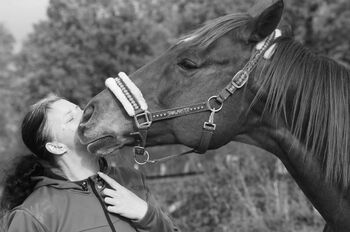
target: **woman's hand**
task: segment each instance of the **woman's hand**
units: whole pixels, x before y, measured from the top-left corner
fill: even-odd
[[[113,179],[107,175],[100,172],[97,174],[114,189],[110,189],[106,188],[101,192],[105,195],[104,200],[107,205],[108,205],[107,210],[112,213],[115,213],[130,219],[137,220],[141,220],[145,216],[148,209],[148,205],[145,201],[129,190],[121,185]]]

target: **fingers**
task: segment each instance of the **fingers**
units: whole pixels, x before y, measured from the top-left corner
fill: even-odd
[[[115,200],[113,198],[109,197],[105,197],[104,200],[106,204],[113,205],[115,204]]]
[[[107,175],[103,173],[99,172],[98,171],[98,175],[106,182],[112,187],[115,189],[120,188],[121,186],[120,184],[113,179]]]
[[[116,190],[112,190],[112,189],[105,188],[102,192],[105,196],[114,197],[116,197]]]
[[[118,209],[114,206],[107,206],[107,209],[109,212],[119,214],[119,213]]]
[[[106,198],[105,196],[104,201],[106,204],[106,208],[109,212],[119,214],[123,212],[119,210],[121,206],[115,198],[107,197]]]
[[[111,186],[111,188],[106,188],[102,190],[102,197],[108,211],[112,213],[118,214],[124,217],[137,220],[141,220],[144,216],[148,209],[148,203],[139,197],[134,193],[121,185],[113,179],[107,175],[100,172],[98,174],[107,184]]]

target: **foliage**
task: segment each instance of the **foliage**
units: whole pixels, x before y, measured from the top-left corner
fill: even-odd
[[[4,78],[4,74],[7,70],[10,67],[8,67],[12,60],[13,53],[13,49],[14,43],[15,42],[14,38],[11,34],[5,27],[4,25],[0,24],[0,71],[1,78]]]
[[[305,44],[306,46],[315,51],[328,56],[336,60],[349,68],[350,66],[350,51],[348,42],[350,39],[350,27],[348,26],[350,22],[350,2],[346,0],[327,1],[323,0],[314,0],[310,1],[303,0],[299,1],[285,1],[287,5],[286,12],[286,21],[292,24],[294,28],[294,32],[297,38]]]
[[[25,78],[31,80],[28,84],[33,97],[41,97],[49,92],[54,91],[74,101],[84,103],[104,87],[104,79],[109,76],[116,76],[119,71],[131,72],[142,65],[155,55],[155,50],[152,46],[167,40],[167,32],[149,20],[140,19],[137,13],[137,8],[130,2],[107,0],[101,1],[77,0],[56,0],[51,2],[48,11],[48,20],[35,26],[35,33],[31,34],[19,57],[19,69]]]
[[[17,81],[16,77],[12,73],[14,58],[13,50],[15,41],[14,38],[4,25],[0,24],[0,100],[1,98],[0,110],[1,114],[0,115],[0,154],[3,154],[0,159],[4,160],[11,156],[10,154],[18,147],[18,143],[17,128],[16,126],[19,122],[19,109],[20,105],[18,104],[19,96],[21,95],[16,92],[14,86]]]
[[[143,0],[139,1],[103,0],[98,1],[86,0],[51,0],[48,12],[48,20],[37,24],[34,31],[24,45],[16,63],[18,76],[24,79],[31,99],[37,99],[51,92],[55,92],[78,103],[84,104],[94,95],[104,88],[104,80],[109,76],[115,76],[119,71],[132,72],[166,49],[175,39],[198,27],[208,20],[232,12],[247,10],[254,11],[250,7],[255,1],[232,0],[210,1],[205,0],[179,1],[160,0],[152,1]],[[287,8],[285,14],[286,21],[293,24],[296,37],[314,50],[326,54],[347,66],[350,59],[349,48],[350,30],[348,26],[350,10],[348,1],[344,0],[330,1],[316,0],[304,1],[286,1]]]
[[[231,0],[211,1],[203,0],[181,1],[158,0],[154,1],[140,0],[123,1],[119,0],[102,0],[98,1],[86,0],[51,0],[48,12],[48,20],[37,24],[33,33],[29,37],[17,59],[17,75],[25,80],[32,100],[39,98],[50,92],[55,92],[78,103],[84,104],[94,95],[104,88],[104,80],[109,76],[115,76],[119,71],[132,72],[166,49],[175,39],[198,27],[208,20],[232,12],[247,10],[254,11],[250,7],[256,1]],[[348,41],[350,35],[348,26],[350,10],[348,1],[344,0],[330,1],[317,0],[309,1],[286,1],[287,8],[285,15],[286,21],[293,23],[297,37],[312,49],[328,55],[347,66],[350,58]]]

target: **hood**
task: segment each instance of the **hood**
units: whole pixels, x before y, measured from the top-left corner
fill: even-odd
[[[42,176],[38,176],[32,177],[32,180],[37,182],[35,189],[45,186],[48,186],[59,189],[69,189],[85,191],[83,186],[85,185],[82,183],[87,181],[87,179],[78,181],[70,181],[59,168],[52,167],[51,165],[45,162],[40,162],[44,169],[44,172]],[[104,158],[100,158],[99,161],[100,171],[106,173],[108,173],[110,169],[107,162]],[[98,175],[97,174],[90,177],[88,178],[96,179]]]

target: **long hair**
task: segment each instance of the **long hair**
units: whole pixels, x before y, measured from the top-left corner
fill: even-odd
[[[39,176],[43,174],[43,168],[40,164],[40,160],[48,161],[51,165],[55,165],[55,161],[52,155],[46,150],[45,145],[51,138],[49,130],[46,127],[47,117],[47,113],[53,103],[59,100],[60,98],[56,96],[51,96],[44,99],[33,105],[25,116],[23,120],[21,129],[23,142],[33,154],[23,156],[16,159],[13,166],[8,170],[8,174],[3,184],[4,188],[0,204],[1,209],[5,211],[10,210],[19,205],[32,193],[37,182],[32,180],[32,176]]]
[[[350,136],[350,72],[344,67],[333,60],[313,53],[298,42],[288,37],[284,37],[277,41],[277,49],[271,60],[271,64],[262,68],[261,75],[257,76],[256,80],[260,88],[257,96],[263,94],[266,98],[265,109],[271,113],[275,117],[284,117],[293,135],[301,141],[307,148],[311,155],[320,157],[321,163],[326,181],[332,184],[339,184],[341,188],[347,188],[350,182],[350,146],[349,142]],[[307,159],[311,157],[304,157]]]
[[[5,211],[10,210],[19,205],[31,194],[37,182],[30,179],[33,176],[39,176],[43,174],[43,168],[38,161],[37,157],[31,154],[28,155],[22,156],[16,158],[11,167],[12,174],[8,175],[5,181],[4,186],[3,194],[0,204],[1,209]]]

